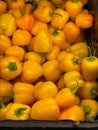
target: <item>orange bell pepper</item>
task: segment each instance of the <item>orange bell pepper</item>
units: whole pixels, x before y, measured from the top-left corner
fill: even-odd
[[[11,80],[17,77],[21,74],[22,70],[22,64],[16,57],[12,56],[10,56],[2,58],[1,62],[0,63],[0,77],[6,80]]]
[[[46,99],[42,99],[36,102],[32,105],[31,115],[31,119],[38,120],[57,120],[59,116],[60,112],[60,110],[55,100],[53,99],[55,98],[44,98]]]
[[[69,14],[70,18],[74,20],[78,14],[82,11],[82,7],[83,7],[81,0],[67,0],[65,3],[65,9]]]
[[[16,29],[13,34],[12,37],[12,41],[13,45],[23,46],[27,46],[31,41],[32,36],[30,32],[26,31],[27,30]]]
[[[29,14],[24,14],[23,16],[16,18],[16,23],[17,27],[21,28],[19,29],[30,31],[32,28],[34,24],[34,19],[33,15]]]
[[[11,93],[12,93],[13,89],[13,87],[12,83],[9,82],[9,81],[2,79],[0,79],[0,98],[2,99],[3,103],[9,103],[7,102],[11,101],[12,98],[6,97],[8,98],[2,98],[5,96]]]
[[[60,69],[65,72],[73,71],[77,71],[80,72],[81,70],[80,64],[81,62],[80,58],[76,55],[72,53],[67,53],[65,57],[61,60],[60,65]]]
[[[84,29],[91,28],[93,25],[93,15],[89,13],[82,13],[78,14],[75,20],[76,25],[80,28]]]
[[[62,3],[64,1],[62,0],[51,0],[54,4],[58,4],[57,5]]]
[[[34,86],[31,84],[20,82],[15,82],[13,86],[13,91],[14,97],[13,101],[16,103],[20,103],[24,104],[29,105],[33,104],[35,100],[34,99]]]
[[[2,1],[0,0],[0,15],[4,13],[5,13],[6,9],[7,9],[7,5],[5,1]]]
[[[55,99],[57,103],[60,108],[61,109],[65,109],[74,105],[75,105],[77,97],[76,94],[79,88],[78,84],[77,86],[76,84],[76,88],[72,90],[70,88],[66,88],[68,87],[62,89],[56,94]]]
[[[63,29],[65,36],[66,41],[71,44],[75,43],[79,37],[81,33],[81,31],[79,27],[73,22],[70,21],[65,24]],[[71,35],[71,39],[70,37]]]
[[[63,110],[63,113],[62,111],[59,117],[58,120],[66,120],[79,121],[84,121],[85,119],[85,115],[81,107],[77,105],[74,105],[72,106],[67,109]]]
[[[57,95],[58,90],[56,85],[51,81],[47,81],[43,82],[39,82],[35,85],[34,92],[34,96],[36,100],[38,100],[51,97],[55,97],[56,93]]]

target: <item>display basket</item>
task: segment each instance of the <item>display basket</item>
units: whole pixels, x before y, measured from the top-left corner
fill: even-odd
[[[0,121],[0,127],[5,128],[85,128],[83,129],[88,128],[98,128],[98,113],[96,113],[96,114],[91,120],[87,121],[79,121],[79,122],[67,120],[65,122],[64,120],[58,121],[49,121],[41,120],[43,121],[38,120],[34,120],[20,121],[13,121],[9,120],[5,121]],[[94,21],[93,26],[92,28],[86,30],[85,33],[86,39],[88,46],[90,46],[93,56],[94,55],[98,57],[98,0],[89,0],[89,5],[88,3],[87,7],[90,11],[91,15],[92,13],[94,17]],[[96,101],[98,98],[97,96]]]

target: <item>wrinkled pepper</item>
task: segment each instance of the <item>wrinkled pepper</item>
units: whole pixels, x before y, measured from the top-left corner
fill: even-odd
[[[16,57],[12,56],[10,56],[2,58],[1,62],[0,63],[0,77],[6,80],[11,80],[17,77],[21,74],[22,70],[22,64]]]
[[[57,120],[59,116],[60,112],[60,110],[54,98],[44,98],[46,99],[42,99],[36,102],[32,105],[31,115],[31,119],[40,120]]]
[[[13,15],[6,13],[2,13],[4,14],[0,15],[0,34],[3,34],[7,36],[12,36],[13,33],[16,29],[16,25],[14,16],[11,16]]]
[[[13,103],[10,107],[10,109],[6,112],[5,117],[6,120],[26,120],[30,119],[30,117],[31,107],[27,105],[19,103]]]

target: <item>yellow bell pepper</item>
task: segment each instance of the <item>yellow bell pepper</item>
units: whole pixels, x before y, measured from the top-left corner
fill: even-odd
[[[24,62],[23,66],[23,70],[21,75],[21,79],[23,82],[30,83],[34,82],[39,78],[42,76],[43,72],[42,71],[42,67],[39,63],[34,60],[28,60]]]
[[[31,105],[34,101],[34,86],[31,84],[20,82],[15,82],[15,83],[13,87],[13,91],[14,97],[13,101],[16,103],[23,103],[21,104]]]
[[[42,99],[34,103],[32,107],[31,114],[31,119],[40,120],[57,120],[59,116],[60,112],[60,110],[55,100],[53,99],[55,98],[44,98],[46,99]]]
[[[50,51],[51,51],[51,50],[53,46],[52,47],[52,42],[51,37],[48,31],[43,29],[42,30],[41,29],[35,37],[34,44],[33,48],[35,52],[46,53]],[[42,42],[41,43],[41,41],[42,41]]]
[[[80,89],[81,87],[84,87],[84,81],[82,76],[81,73],[78,72],[78,71],[71,71],[71,72],[68,72],[64,74],[64,80],[66,87],[69,87],[69,88],[74,89],[75,88],[78,81],[78,85]],[[77,81],[77,82],[76,81]]]
[[[59,62],[56,60],[51,60],[46,62],[42,65],[43,73],[43,74],[46,79],[46,80],[50,81],[48,80],[55,82],[53,81],[57,81],[59,78],[61,74],[61,71],[59,67]]]
[[[7,36],[2,34],[0,34],[0,54],[4,54],[7,48],[11,47],[12,45],[11,39]]]
[[[22,64],[16,57],[12,56],[7,56],[9,57],[3,57],[0,63],[0,77],[6,80],[11,80],[17,77],[21,74],[22,70]]]
[[[92,99],[83,99],[82,101],[81,99],[80,105],[82,108],[85,114],[85,120],[89,120],[95,116],[95,115],[98,111],[98,104],[96,100]]]
[[[3,98],[5,96],[11,93],[12,93],[13,89],[13,87],[12,83],[9,82],[9,81],[2,79],[0,79],[0,99],[1,97],[4,104],[5,103],[9,103],[7,102],[11,101],[12,98],[8,97],[7,98]]]
[[[30,119],[30,117],[31,107],[27,105],[19,103],[13,103],[10,108],[6,113],[5,118],[7,120],[26,120]]]
[[[58,90],[56,85],[51,81],[46,81],[44,82],[38,82],[35,87],[34,91],[34,95],[35,99],[39,100],[42,99],[50,97],[55,97],[56,93],[57,95]]]
[[[88,48],[88,46],[86,42],[79,42],[75,43],[68,48],[69,52],[73,53],[74,54],[75,54],[81,58],[83,58],[87,57],[89,53]]]
[[[12,36],[13,33],[16,29],[16,25],[14,16],[10,15],[12,14],[5,13],[1,15],[0,16],[0,34],[5,34],[7,36]]]
[[[13,103],[10,103],[6,105],[2,104],[0,104],[1,108],[0,109],[0,120],[5,120],[5,116],[7,112],[7,110],[8,112],[10,108],[12,104]]]

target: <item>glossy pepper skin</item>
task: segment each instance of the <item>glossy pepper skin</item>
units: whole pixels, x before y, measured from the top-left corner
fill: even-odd
[[[21,74],[22,70],[22,64],[16,57],[12,56],[7,56],[9,57],[5,57],[1,60],[0,65],[0,74],[1,78],[5,79],[6,80],[11,80],[17,77]]]
[[[65,72],[76,71],[80,72],[81,69],[80,64],[81,61],[79,57],[76,55],[72,53],[66,53],[66,55],[60,62],[60,66],[61,70]]]
[[[85,120],[89,120],[95,116],[95,115],[98,111],[98,104],[96,100],[90,99],[83,99],[80,103],[80,105],[83,110],[85,114]]]
[[[32,28],[34,24],[34,19],[33,15],[29,14],[24,14],[23,16],[16,18],[16,24],[20,29],[30,31]]]
[[[4,106],[0,105],[1,106],[0,111],[0,120],[6,120],[5,116],[6,114],[9,110],[12,104],[13,103],[9,103],[6,105],[2,105]]]
[[[56,94],[55,99],[57,103],[60,108],[61,109],[65,109],[74,105],[75,105],[77,97],[75,96],[77,95],[75,95],[78,90],[78,86],[76,86],[76,88],[72,90],[70,88],[66,88],[68,87],[62,89]]]
[[[32,105],[31,115],[31,119],[40,120],[57,120],[59,116],[60,112],[60,110],[54,98],[44,98],[46,99],[42,99],[36,102]]]
[[[31,107],[27,105],[19,103],[13,103],[10,108],[7,112],[5,116],[6,120],[26,120],[30,119],[30,117]]]
[[[37,62],[33,60],[28,60],[24,62],[23,66],[23,70],[21,75],[21,79],[22,81],[27,83],[31,83],[35,82],[38,78],[42,76],[43,72],[42,70],[42,66]]]
[[[78,81],[79,88],[83,87],[84,85],[84,81],[82,76],[81,73],[80,73],[77,71],[71,71],[64,74],[64,80],[65,86],[71,88],[71,89],[75,89],[75,88],[77,84]],[[76,81],[77,81],[77,82],[76,83]]]
[[[24,104],[29,105],[33,104],[34,100],[34,86],[31,84],[20,82],[16,82],[13,86],[13,91],[14,97],[13,101],[16,103],[20,103]]]
[[[82,2],[79,0],[67,0],[65,3],[65,8],[66,10],[69,14],[70,18],[74,20],[78,14],[82,11],[82,6],[83,8]]]
[[[0,15],[0,33],[5,35],[8,36],[12,36],[13,32],[16,30],[16,26],[15,19],[12,15],[7,13],[2,13],[4,14]],[[9,22],[8,23],[8,21],[9,21]]]
[[[0,99],[1,97],[4,104],[5,103],[9,103],[7,102],[11,101],[12,98],[6,97],[8,98],[3,98],[5,96],[13,92],[13,87],[12,83],[9,82],[9,81],[2,79],[0,79]]]
[[[39,82],[35,85],[34,92],[34,96],[36,100],[38,100],[50,97],[55,97],[56,93],[57,95],[58,90],[56,85],[51,81],[47,81],[43,82]]]
[[[63,113],[62,111],[59,117],[58,120],[66,120],[79,121],[84,121],[85,119],[85,114],[81,107],[77,105],[74,105],[72,106],[67,109],[63,110]]]
[[[98,77],[98,58],[94,56],[88,56],[90,57],[83,58],[81,66],[82,74],[85,80],[90,81],[96,80]]]

